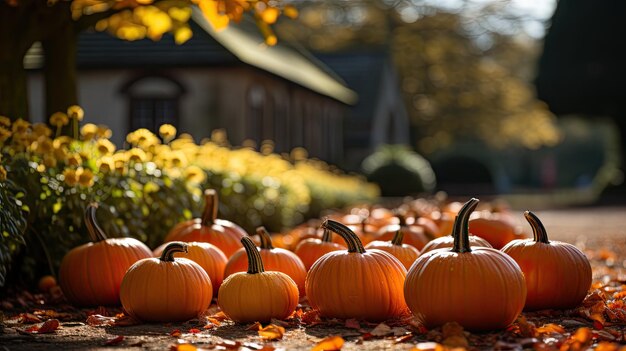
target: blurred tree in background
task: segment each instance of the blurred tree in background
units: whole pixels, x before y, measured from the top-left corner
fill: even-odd
[[[301,24],[280,22],[277,28],[281,35],[308,46],[312,50],[321,52],[348,50],[355,47],[366,47],[389,50],[396,65],[405,102],[411,118],[413,140],[420,152],[428,154],[443,148],[460,139],[477,140],[493,147],[522,146],[532,149],[556,144],[560,137],[554,118],[544,103],[537,100],[534,88],[530,83],[534,75],[534,63],[539,51],[538,41],[527,34],[542,25],[515,10],[508,1],[447,1],[449,8],[427,0],[364,0],[360,1],[308,1],[298,2]]]

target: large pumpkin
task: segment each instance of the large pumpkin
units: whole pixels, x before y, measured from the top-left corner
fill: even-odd
[[[372,241],[365,246],[365,249],[377,249],[385,251],[391,254],[399,260],[403,264],[406,269],[409,269],[410,267],[420,254],[420,252],[414,247],[403,243],[404,233],[399,229],[391,241]]]
[[[184,321],[194,318],[209,307],[213,294],[213,290],[209,276],[200,265],[186,258],[174,258],[174,254],[178,252],[187,252],[187,244],[182,242],[169,242],[159,258],[148,258],[139,261],[129,268],[122,282],[120,293],[120,297],[124,310],[131,316],[139,320],[147,322],[177,322]]]
[[[499,251],[491,248],[477,247],[471,248],[469,244],[466,217],[475,209],[478,199],[471,199],[463,207],[457,216],[453,230],[454,244],[453,249],[440,249],[427,252],[417,259],[407,274],[404,290],[406,301],[413,314],[428,328],[434,328],[449,322],[457,322],[469,331],[481,331],[502,329],[507,327],[518,317],[524,305],[526,294],[526,287],[522,271],[513,259]]]
[[[74,248],[65,255],[61,263],[59,274],[59,284],[66,298],[72,303],[79,306],[119,305],[120,301],[119,294],[121,282],[128,268],[140,259],[151,257],[151,251],[146,245],[133,238],[108,238],[98,224],[96,220],[96,214],[97,204],[89,204],[85,212],[85,223],[92,242]]]
[[[218,298],[218,304],[224,314],[234,321],[242,323],[249,322],[268,322],[272,319],[284,319],[293,313],[299,301],[298,289],[295,282],[286,274],[275,271],[265,271],[261,255],[250,238],[244,237],[241,241],[245,249],[248,263],[247,272],[238,272],[227,277],[220,288]]]
[[[312,238],[306,239],[300,242],[295,249],[295,253],[302,261],[305,267],[308,271],[315,261],[328,252],[336,251],[345,249],[345,246],[331,241],[332,231],[325,229],[323,232],[321,239],[317,238]]]
[[[529,211],[523,213],[533,229],[534,239],[514,240],[501,249],[502,251],[512,257],[520,266],[525,276],[527,289],[526,310],[554,309],[565,309],[577,307],[584,299],[590,287],[592,279],[592,272],[589,261],[584,254],[572,244],[556,241],[549,241],[545,228],[537,216]]]
[[[217,218],[218,206],[218,197],[217,192],[213,189],[208,189],[204,191],[205,205],[203,213],[201,218],[197,218],[184,222],[178,224],[170,230],[164,241],[167,242],[173,241],[194,242],[208,242],[218,247],[228,257],[241,248],[240,239],[246,235],[245,231],[233,222]]]
[[[285,249],[279,248],[274,248],[270,235],[264,227],[260,227],[255,230],[260,239],[260,254],[264,263],[265,269],[269,271],[276,271],[284,273],[291,277],[297,285],[301,296],[305,295],[304,287],[306,276],[306,269],[300,258],[294,253]],[[248,261],[245,247],[236,251],[227,262],[224,273],[225,278],[237,272],[245,272],[248,268]]]
[[[349,250],[334,251],[326,254],[318,259],[309,270],[306,280],[306,291],[309,302],[312,308],[319,310],[320,314],[325,317],[346,319],[350,318],[379,321],[399,316],[407,311],[402,289],[406,270],[400,261],[388,253],[377,249],[365,250],[360,240],[347,226],[332,220],[326,220],[321,226],[343,236]]]
[[[218,290],[223,280],[225,267],[228,260],[221,250],[212,244],[204,242],[191,242],[187,244],[188,253],[179,252],[174,254],[174,257],[183,257],[191,260],[199,264],[207,273],[210,277],[213,289],[213,295],[217,297]],[[153,255],[156,257],[160,257],[164,249],[169,243],[165,243],[153,250]]]

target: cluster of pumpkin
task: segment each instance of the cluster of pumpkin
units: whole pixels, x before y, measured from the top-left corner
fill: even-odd
[[[545,228],[534,214],[528,211],[524,214],[533,229],[534,239],[503,240],[503,235],[516,236],[515,229],[501,231],[511,221],[482,216],[470,218],[480,201],[472,198],[464,204],[455,204],[418,218],[414,214],[426,212],[419,206],[413,206],[414,213],[405,210],[402,215],[386,210],[370,211],[365,222],[363,213],[326,218],[319,226],[304,225],[283,236],[276,236],[283,244],[290,243],[294,251],[274,247],[269,233],[262,227],[257,229],[259,248],[237,224],[217,218],[217,198],[215,190],[206,190],[205,195],[206,206],[202,217],[182,223],[172,228],[163,245],[152,252],[136,239],[107,239],[95,220],[96,206],[88,206],[85,218],[93,242],[74,249],[64,257],[59,275],[60,285],[69,300],[80,305],[112,305],[121,303],[127,313],[143,321],[180,321],[190,319],[207,309],[214,294],[222,311],[235,322],[266,321],[286,318],[294,311],[300,297],[306,296],[311,307],[327,317],[379,321],[401,316],[409,309],[426,327],[435,327],[454,320],[467,329],[477,331],[505,328],[513,322],[523,309],[534,310],[550,308],[563,309],[575,307],[583,300],[591,284],[591,268],[585,255],[571,244],[548,240]],[[476,232],[491,231],[490,241],[471,234],[473,221]]]

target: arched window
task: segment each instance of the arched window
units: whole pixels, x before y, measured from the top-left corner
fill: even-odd
[[[181,97],[185,92],[184,87],[177,81],[169,77],[162,75],[146,75],[134,79],[128,82],[120,91],[129,97],[129,130],[133,131],[140,128],[145,128],[157,133],[160,124],[171,124],[178,128],[180,115],[179,102]]]

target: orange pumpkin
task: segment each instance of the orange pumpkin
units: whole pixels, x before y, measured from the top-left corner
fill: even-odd
[[[194,318],[207,309],[210,305],[213,294],[212,284],[208,275],[200,265],[186,258],[174,258],[174,254],[178,252],[187,252],[187,244],[182,242],[169,242],[159,258],[149,258],[138,261],[129,268],[121,284],[120,297],[124,310],[131,316],[139,320],[147,322],[177,322],[184,321]]]
[[[234,321],[239,323],[254,322],[268,322],[272,319],[285,319],[294,312],[299,300],[297,284],[286,274],[275,271],[265,271],[262,257],[257,248],[250,238],[244,236],[241,240],[246,253],[248,264],[247,272],[238,272],[227,277],[220,288],[218,298],[218,304],[224,314]]]
[[[469,331],[481,331],[502,329],[507,327],[518,317],[524,305],[526,294],[526,287],[523,274],[516,262],[510,257],[495,249],[480,247],[470,248],[468,228],[463,224],[478,203],[478,199],[471,199],[461,209],[456,219],[453,231],[454,246],[451,250],[443,249],[430,251],[420,256],[412,266],[407,274],[404,290],[406,301],[413,314],[428,328],[434,328],[449,322],[457,322]]]
[[[403,264],[406,269],[409,269],[410,267],[420,254],[420,252],[414,247],[403,243],[404,233],[399,229],[391,241],[375,241],[368,243],[365,247],[365,249],[377,249],[385,251],[391,254],[399,260]]]
[[[437,249],[446,248],[452,248],[454,245],[455,239],[453,235],[446,235],[433,240],[426,244],[424,248],[422,249],[421,254]],[[468,235],[468,239],[470,247],[483,247],[492,248],[489,242],[477,236],[473,235]],[[462,219],[466,222],[461,223],[463,229],[464,228],[468,227],[469,216],[466,216]]]
[[[321,239],[317,238],[311,238],[301,241],[297,246],[294,253],[301,259],[305,267],[308,271],[315,261],[328,252],[336,251],[345,249],[345,246],[331,241],[332,232],[329,230],[324,230]]]
[[[173,241],[194,242],[207,242],[216,246],[228,257],[241,248],[240,239],[246,235],[246,232],[240,227],[234,223],[223,219],[217,219],[218,203],[218,197],[217,192],[213,189],[208,189],[204,191],[205,203],[205,207],[201,218],[197,218],[178,224],[169,232],[164,241],[167,242]]]
[[[537,216],[529,211],[523,213],[533,229],[534,239],[514,240],[501,249],[502,251],[512,257],[520,266],[525,276],[528,293],[525,306],[525,310],[556,309],[567,309],[576,307],[583,301],[590,287],[592,279],[592,272],[589,261],[584,254],[572,244],[556,241],[549,241],[545,228]]]
[[[476,213],[470,218],[469,225],[469,230],[472,234],[480,237],[486,240],[496,249],[500,249],[509,242],[516,239],[522,239],[525,237],[518,230],[514,219],[509,213],[493,212],[485,210]]]
[[[179,252],[174,254],[174,257],[183,257],[191,260],[199,264],[207,273],[210,277],[213,289],[213,295],[217,297],[218,290],[223,280],[225,267],[228,260],[221,250],[212,244],[204,242],[191,242],[187,244],[188,253]],[[153,251],[153,257],[159,257],[168,243],[164,243]]]
[[[140,259],[151,257],[151,251],[144,243],[132,238],[108,238],[98,224],[96,218],[97,204],[89,204],[85,212],[85,223],[92,242],[74,248],[65,255],[61,263],[59,274],[59,284],[66,298],[72,303],[79,306],[119,305],[120,301],[119,293],[122,280],[128,268]]]
[[[306,280],[306,291],[310,306],[318,310],[322,316],[343,319],[352,318],[373,321],[379,321],[397,317],[406,312],[407,307],[404,301],[402,288],[405,276],[406,270],[400,261],[387,252],[375,249],[365,250],[361,242],[354,232],[341,223],[331,220],[326,220],[321,226],[342,236],[347,244],[348,250],[334,251],[326,254],[318,259],[309,270]]]
[[[412,246],[420,250],[432,239],[426,234],[424,227],[413,225],[407,225],[406,219],[404,215],[397,215],[400,221],[400,225],[389,225],[382,228],[378,233],[375,240],[380,241],[388,241],[393,240],[394,237],[399,230],[403,232],[404,239],[404,243]]]
[[[269,271],[276,271],[284,273],[291,277],[296,283],[300,292],[300,296],[305,296],[304,286],[306,275],[306,269],[300,258],[292,252],[281,248],[274,248],[271,238],[269,234],[264,227],[260,227],[255,231],[260,238],[260,254],[264,263],[264,267]],[[248,267],[248,258],[244,247],[233,254],[226,264],[224,275],[225,278],[237,272],[245,272]]]

